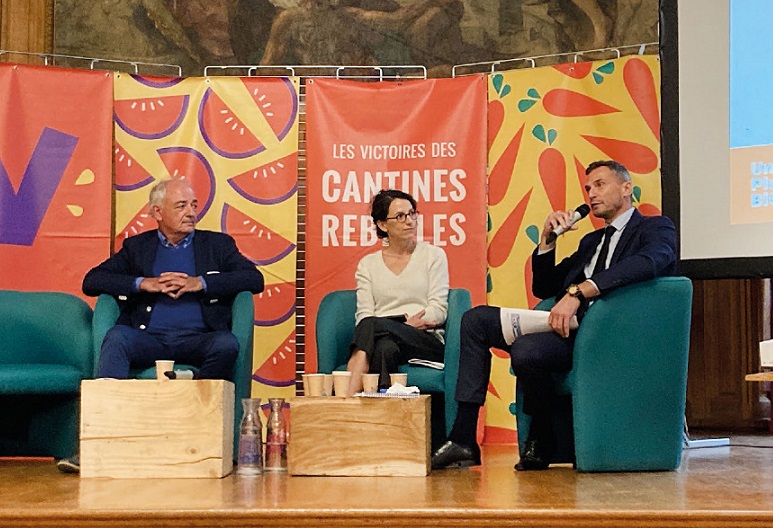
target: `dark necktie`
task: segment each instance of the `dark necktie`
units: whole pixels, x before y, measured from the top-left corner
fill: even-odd
[[[609,251],[610,240],[616,229],[611,224],[605,228],[604,236],[600,252],[592,273],[592,277],[606,268],[606,263]]]

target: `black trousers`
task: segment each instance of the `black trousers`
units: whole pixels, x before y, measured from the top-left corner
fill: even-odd
[[[366,317],[356,326],[350,351],[362,350],[366,353],[369,363],[369,373],[379,373],[379,387],[386,388],[390,386],[389,374],[398,372],[398,365],[407,363],[411,358],[442,362],[444,357],[444,346],[434,334],[419,330],[407,324],[392,319],[380,317]]]
[[[479,306],[465,312],[462,318],[460,333],[461,346],[460,353],[460,364],[456,392],[456,401],[484,405],[491,371],[491,354],[489,349],[493,347],[510,352],[513,371],[524,391],[523,410],[529,416],[549,415],[554,392],[552,376],[553,372],[566,372],[572,369],[572,351],[575,333],[571,333],[569,338],[563,338],[554,332],[537,333],[524,335],[515,340],[512,346],[507,346],[502,333],[499,307]]]

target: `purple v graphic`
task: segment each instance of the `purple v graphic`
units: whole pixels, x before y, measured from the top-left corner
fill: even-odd
[[[49,128],[44,128],[25,171],[18,193],[14,192],[6,169],[0,159],[0,244],[32,245],[36,237],[45,214],[48,209],[78,142],[77,137]]]

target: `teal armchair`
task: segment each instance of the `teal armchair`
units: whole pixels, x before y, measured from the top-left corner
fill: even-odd
[[[239,342],[240,348],[234,367],[234,389],[235,393],[234,412],[234,459],[238,453],[238,439],[239,427],[243,412],[241,399],[251,397],[251,388],[253,364],[254,304],[252,292],[242,291],[235,297],[232,307],[232,321],[231,330]],[[111,295],[99,295],[94,311],[92,351],[94,362],[94,375],[98,366],[101,347],[104,337],[108,330],[114,326],[119,314],[119,308],[116,301]],[[132,370],[131,377],[142,379],[156,379],[155,367],[142,370]],[[197,370],[189,365],[175,364],[175,370]]]
[[[558,449],[552,462],[576,462],[577,470],[589,472],[674,470],[680,465],[683,438],[692,296],[692,284],[686,277],[664,277],[619,288],[603,296],[589,308],[578,329],[573,352],[573,368],[569,373],[554,376],[557,394],[553,415]],[[519,445],[523,452],[529,428],[529,417],[522,411],[523,393],[516,389],[516,408]],[[537,309],[550,309],[553,301],[542,301]]]
[[[79,409],[81,380],[91,377],[93,372],[92,337],[92,311],[88,304],[76,296],[58,292],[28,292],[0,290],[0,333],[3,337],[0,343],[0,456],[52,456],[56,458],[69,457],[77,452],[79,436]]]
[[[408,384],[418,386],[422,393],[432,392],[444,394],[446,435],[449,433],[457,412],[455,394],[459,365],[459,331],[462,314],[471,308],[471,294],[465,289],[450,289],[448,299],[448,312],[445,327],[445,353],[443,370],[414,366],[407,364],[400,366],[400,371],[408,374]],[[356,290],[341,290],[328,293],[323,299],[319,307],[316,320],[316,340],[318,355],[318,369],[320,373],[330,373],[335,370],[345,370],[350,354],[350,346],[355,326]]]

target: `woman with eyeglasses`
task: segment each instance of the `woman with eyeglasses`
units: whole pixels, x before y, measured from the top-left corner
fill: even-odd
[[[446,320],[449,283],[448,265],[445,253],[440,247],[416,240],[418,212],[415,199],[409,194],[396,190],[382,190],[373,199],[371,213],[378,237],[386,241],[384,248],[361,259],[356,270],[357,297],[356,326],[347,369],[352,372],[350,395],[362,389],[362,373],[379,373],[379,388],[390,387],[389,373],[398,372],[398,366],[413,358],[439,362],[443,362],[444,346],[442,326]]]

